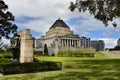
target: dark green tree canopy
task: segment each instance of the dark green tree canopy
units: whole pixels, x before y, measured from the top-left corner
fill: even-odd
[[[46,56],[50,55],[48,53],[48,48],[46,43],[44,46],[44,55]]]
[[[120,0],[76,0],[75,4],[74,2],[71,2],[71,4],[69,8],[71,11],[75,11],[73,10],[77,9],[81,12],[87,12],[85,11],[89,12],[89,14],[94,16],[94,18],[96,18],[98,20],[102,21],[103,25],[104,23],[106,27],[107,26],[109,21],[112,22],[113,26],[116,27],[117,25],[116,21],[115,23],[114,20],[115,19],[120,17]]]
[[[16,32],[17,28],[17,26],[11,22],[15,21],[14,20],[14,17],[11,12],[7,11],[8,7],[5,3],[4,1],[0,0],[0,37],[5,36],[3,37],[9,38],[9,34],[12,33]]]
[[[113,48],[108,49],[111,51],[114,50],[120,50],[120,46],[116,46]]]

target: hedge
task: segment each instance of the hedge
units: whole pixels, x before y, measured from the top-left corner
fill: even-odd
[[[13,55],[11,54],[4,53],[6,54],[0,54],[0,58],[12,58]]]
[[[85,51],[59,51],[58,54],[59,57],[94,57],[95,52],[89,51],[91,52]]]
[[[0,73],[4,75],[13,74],[29,73],[37,72],[46,71],[50,71],[61,70],[62,68],[62,63],[60,62],[46,62],[42,61],[44,62],[39,62],[25,63],[14,63],[4,64],[0,64]]]

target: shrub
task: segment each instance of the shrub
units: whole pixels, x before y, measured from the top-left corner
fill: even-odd
[[[48,53],[48,48],[46,43],[44,46],[44,55],[46,56],[50,55]]]
[[[62,68],[62,63],[60,62],[46,62],[42,61],[44,62],[39,62],[25,63],[14,63],[4,64],[0,64],[0,73],[2,73],[4,75],[13,74],[28,73],[35,72],[46,71],[50,71],[54,70],[52,71],[57,70],[61,70]]]
[[[4,53],[6,54],[0,54],[0,58],[12,58],[12,54],[8,53],[10,54]]]
[[[11,59],[5,58],[1,58],[0,60],[0,64],[4,64],[11,63],[10,60]]]
[[[60,51],[59,53],[58,51],[58,56],[61,57],[94,57],[95,52],[91,52],[83,51]]]
[[[4,54],[5,52],[6,51],[0,48],[0,54]]]

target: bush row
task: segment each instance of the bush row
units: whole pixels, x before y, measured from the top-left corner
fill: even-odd
[[[4,64],[0,64],[0,73],[2,73],[4,75],[13,74],[28,73],[36,72],[45,71],[50,71],[54,70],[52,71],[57,70],[61,70],[62,68],[62,63],[60,62],[46,62],[42,61],[44,62],[39,62],[25,63],[16,63]]]
[[[58,51],[58,56],[61,57],[94,57],[95,52],[91,52],[83,51],[60,51],[59,53]]]
[[[5,53],[7,54],[0,54],[0,58],[12,58],[12,54],[9,54]]]
[[[3,63],[7,64],[5,63],[11,63],[10,59],[8,58],[1,58],[0,60],[0,64],[5,64]]]

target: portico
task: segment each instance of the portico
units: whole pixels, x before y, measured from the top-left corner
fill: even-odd
[[[79,48],[80,46],[80,39],[76,39],[68,38],[62,38],[60,39],[61,43],[60,41],[61,45],[61,47],[75,47]]]

